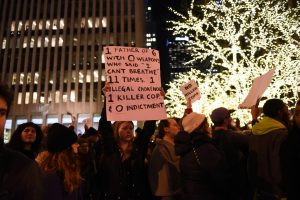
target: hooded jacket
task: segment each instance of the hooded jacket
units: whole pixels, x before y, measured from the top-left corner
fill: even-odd
[[[149,179],[152,192],[155,196],[169,196],[178,195],[181,191],[181,184],[179,164],[179,157],[175,155],[175,150],[174,145],[166,141],[161,139],[157,139],[155,148],[154,148],[149,165]]]
[[[34,160],[37,155],[39,152],[41,145],[42,140],[43,138],[43,134],[41,128],[36,124],[32,122],[25,122],[27,123],[20,124],[14,132],[7,146],[9,148],[22,153],[32,160]],[[35,129],[36,133],[36,138],[35,140],[32,144],[32,148],[29,150],[25,150],[24,147],[24,143],[22,140],[22,133],[26,127],[31,127]]]
[[[283,153],[282,145],[286,139],[288,134],[288,131],[284,124],[272,118],[265,116],[260,122],[254,125],[252,131],[253,135],[250,136],[249,147],[250,151],[249,160],[249,177],[254,179],[251,180],[254,185],[260,190],[277,196],[282,196],[284,188],[282,184],[282,171]]]
[[[261,121],[253,126],[252,131],[253,135],[263,135],[271,132],[274,131],[281,129],[287,129],[284,124],[281,123],[281,122],[269,117],[265,116]]]

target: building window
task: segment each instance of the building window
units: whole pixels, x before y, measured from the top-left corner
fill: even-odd
[[[97,131],[98,129],[99,121],[101,117],[101,115],[99,114],[94,114],[93,117],[93,126]]]
[[[72,120],[71,115],[67,114],[63,114],[62,117],[62,124],[68,127],[72,122]]]
[[[27,118],[24,116],[19,116],[18,118],[17,116],[16,123],[16,127],[17,129],[18,125],[28,122]]]
[[[43,124],[43,120],[42,116],[32,116],[32,120],[31,121],[36,124],[41,126]]]
[[[46,119],[47,125],[48,125],[56,123],[58,123],[58,119],[57,115],[47,115],[47,121]]]

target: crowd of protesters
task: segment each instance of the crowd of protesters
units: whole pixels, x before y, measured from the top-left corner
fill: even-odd
[[[32,122],[28,122],[18,126],[7,145],[3,143],[4,128],[12,100],[11,91],[5,86],[0,84],[0,200],[133,200],[284,200],[300,200],[300,139],[300,101],[298,101],[291,117],[288,108],[281,99],[270,99],[265,102],[260,113],[256,104],[251,110],[253,127],[245,132],[237,125],[233,126],[232,111],[222,107],[213,110],[210,116],[194,112],[189,100],[182,119],[170,118],[158,121],[152,120],[144,122],[143,128],[137,129],[135,134],[133,122],[129,121],[117,121],[113,123],[107,120],[105,104],[102,111],[98,129],[91,127],[85,127],[85,133],[79,137],[74,131],[74,126],[67,127],[59,123],[55,123],[42,128]],[[210,126],[208,118],[214,123]],[[104,92],[108,89],[106,85]]]

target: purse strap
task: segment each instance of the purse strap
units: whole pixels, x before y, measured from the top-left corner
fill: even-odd
[[[201,163],[197,152],[195,148],[193,146],[193,152],[195,156],[197,164],[200,166],[201,166]]]

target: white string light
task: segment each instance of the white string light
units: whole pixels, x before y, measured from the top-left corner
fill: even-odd
[[[211,68],[207,74],[202,73],[198,70],[193,69],[189,72],[180,75],[173,81],[169,83],[170,88],[166,94],[166,101],[168,114],[175,117],[181,117],[185,108],[185,100],[179,89],[179,86],[193,79],[197,80],[202,94],[201,100],[193,104],[194,110],[209,115],[214,108],[222,106],[232,109],[237,109],[238,104],[242,102],[248,93],[252,84],[253,79],[276,67],[276,71],[272,82],[270,86],[263,95],[267,98],[279,98],[293,106],[297,98],[297,88],[300,75],[300,25],[299,21],[300,17],[300,7],[286,9],[287,0],[275,3],[271,1],[253,0],[224,0],[220,8],[217,1],[211,1],[205,5],[197,4],[193,0],[186,16],[172,9],[170,10],[181,19],[168,22],[171,30],[175,36],[186,36],[190,38],[188,45],[193,58],[186,64],[191,63],[197,60],[204,61],[207,57],[211,57]],[[239,117],[243,123],[250,121],[250,114],[249,110],[237,110],[234,117]],[[265,102],[263,100],[260,106]]]

